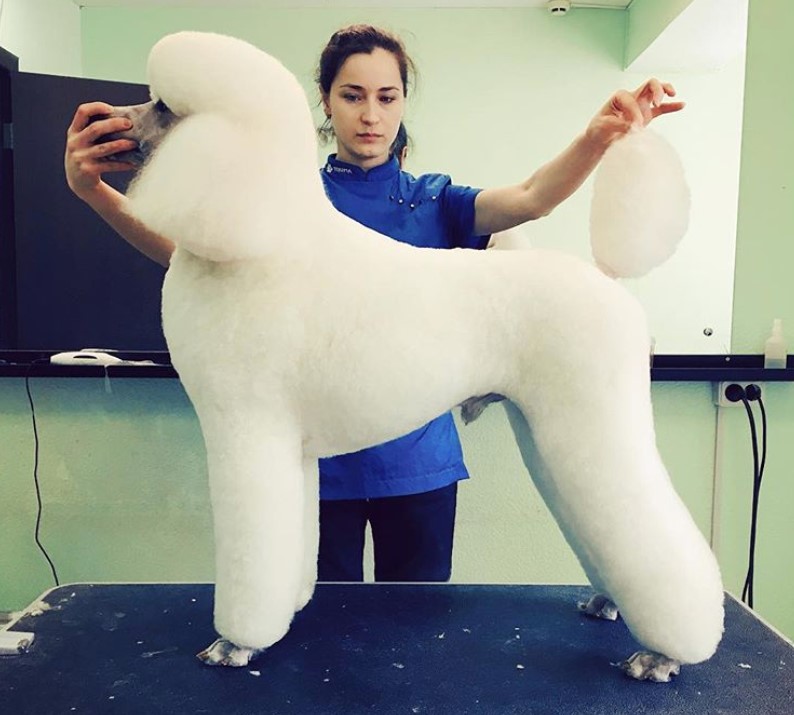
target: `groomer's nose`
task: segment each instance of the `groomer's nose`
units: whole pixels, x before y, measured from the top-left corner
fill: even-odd
[[[362,111],[362,121],[368,125],[375,125],[379,120],[379,108],[377,103],[377,99],[369,99],[364,105]]]

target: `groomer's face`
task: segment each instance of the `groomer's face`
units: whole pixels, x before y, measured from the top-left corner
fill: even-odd
[[[404,90],[397,59],[393,54],[377,47],[370,55],[362,53],[351,55],[342,65],[324,102],[325,111],[330,117],[337,140],[337,158],[365,169],[385,163],[389,157],[389,149],[397,134],[404,108]]]

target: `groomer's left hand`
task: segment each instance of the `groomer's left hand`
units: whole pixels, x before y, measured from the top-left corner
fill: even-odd
[[[668,97],[675,97],[676,92],[672,84],[662,82],[652,77],[634,91],[620,90],[616,91],[591,121],[586,131],[587,137],[592,141],[607,146],[634,129],[641,129],[657,117],[664,114],[680,111],[686,105],[682,101],[664,101]]]

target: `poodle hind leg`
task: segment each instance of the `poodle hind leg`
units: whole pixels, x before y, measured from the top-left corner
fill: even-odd
[[[262,415],[251,415],[244,419],[218,413],[217,418],[202,421],[206,443],[214,524],[216,557],[215,626],[222,638],[198,655],[208,665],[244,666],[258,653],[282,638],[289,629],[301,585],[303,554],[304,482],[300,438],[284,428],[287,419],[281,417],[278,425],[268,424]]]
[[[680,663],[696,663],[711,657],[722,634],[722,590],[718,567],[703,537],[673,489],[653,443],[650,405],[637,405],[630,394],[619,395],[622,409],[617,411],[605,400],[606,409],[594,409],[598,400],[570,400],[567,405],[539,399],[536,391],[533,395],[535,408],[541,411],[542,419],[534,419],[531,427],[524,415],[532,416],[532,405],[524,404],[524,414],[508,404],[508,415],[528,470],[599,596],[583,607],[590,615],[612,615],[611,602],[617,605],[628,628],[643,647],[647,657],[630,659],[627,673],[664,682],[676,669],[658,656]]]
[[[597,593],[607,595],[619,608],[623,621],[644,649],[684,663],[697,663],[712,656],[722,635],[722,586],[716,561],[699,529],[675,491],[656,447],[648,361],[649,335],[644,311],[625,289],[597,273],[570,265],[553,273],[555,284],[546,288],[555,298],[546,305],[547,329],[534,338],[505,393],[519,408],[508,407],[508,415],[527,469]]]
[[[669,682],[672,676],[680,674],[681,662],[659,653],[648,651],[638,651],[620,664],[622,671],[628,676],[637,680],[648,680],[654,682]],[[603,594],[595,594],[586,602],[578,603],[579,610],[586,616],[599,619],[615,621],[619,618],[619,610],[616,604],[607,596]]]

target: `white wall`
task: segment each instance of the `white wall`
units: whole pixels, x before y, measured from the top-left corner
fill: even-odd
[[[0,46],[17,56],[20,60],[19,69],[28,72],[78,76],[82,75],[80,31],[80,9],[69,0],[2,0],[2,11],[0,15]]]

